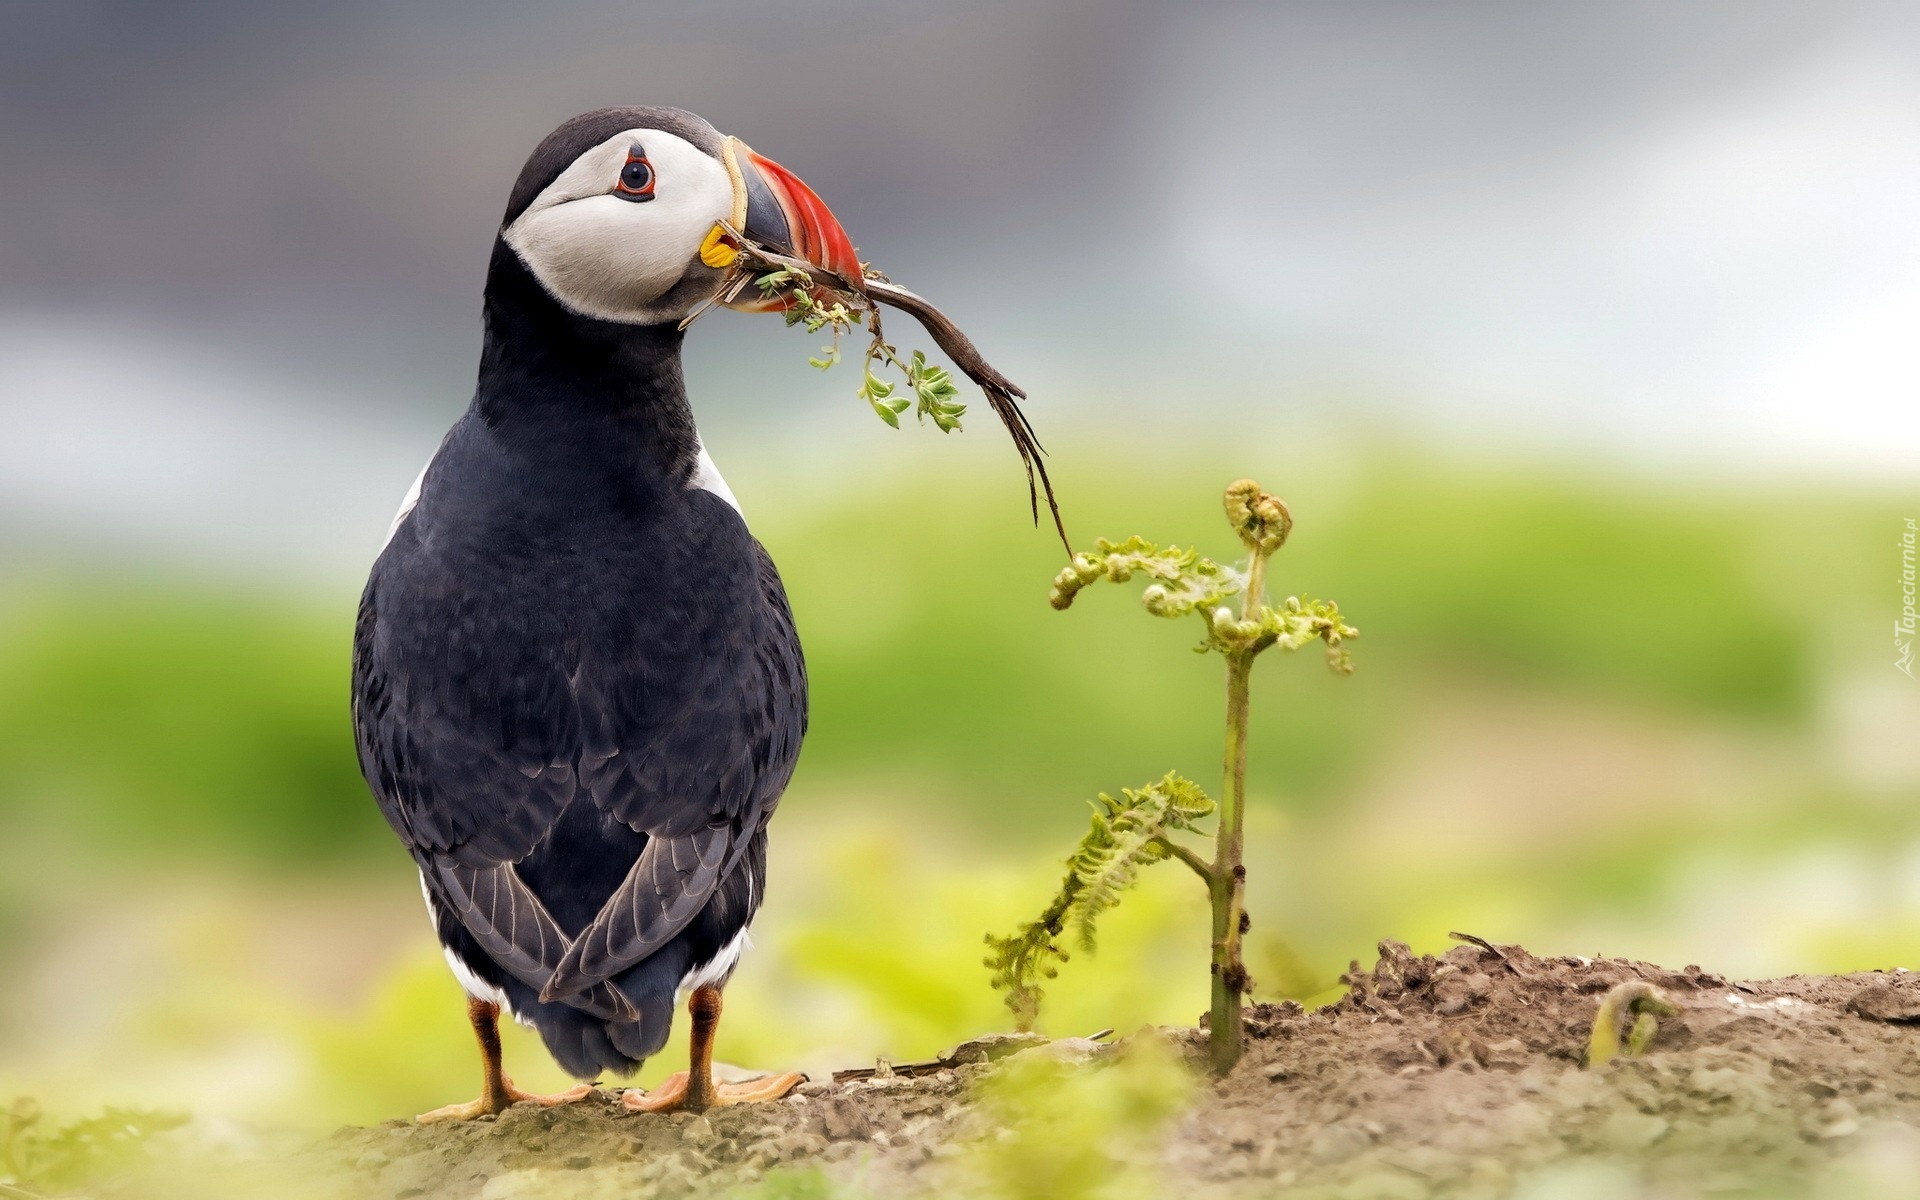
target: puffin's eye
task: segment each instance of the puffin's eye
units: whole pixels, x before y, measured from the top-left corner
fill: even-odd
[[[624,199],[635,201],[645,201],[653,198],[655,183],[654,173],[640,146],[636,145],[629,152],[629,156],[621,171],[614,193]]]

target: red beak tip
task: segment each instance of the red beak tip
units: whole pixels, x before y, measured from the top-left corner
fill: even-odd
[[[863,272],[856,250],[844,228],[816,192],[797,176],[779,164],[755,152],[748,151],[751,162],[779,195],[789,223],[796,256],[817,267],[840,276],[847,283],[857,286],[863,281]]]

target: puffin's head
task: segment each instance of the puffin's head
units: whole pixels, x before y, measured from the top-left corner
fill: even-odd
[[[861,267],[848,236],[819,197],[796,176],[690,113],[665,106],[601,109],[569,120],[542,141],[520,172],[504,217],[500,236],[545,290],[569,310],[589,317],[629,324],[676,323],[713,297],[738,253],[728,230],[847,278],[859,280]],[[745,309],[770,307],[751,291],[733,306]]]

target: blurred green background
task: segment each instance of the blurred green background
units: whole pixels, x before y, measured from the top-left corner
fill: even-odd
[[[1383,935],[1437,949],[1452,928],[1559,952],[1627,954],[1751,974],[1872,967],[1907,961],[1920,941],[1920,811],[1914,803],[1911,695],[1888,685],[1877,604],[1897,508],[1872,496],[1730,488],[1692,495],[1566,472],[1442,463],[1373,450],[1335,468],[1323,457],[1247,446],[1231,457],[1290,494],[1299,530],[1278,561],[1276,587],[1338,597],[1363,631],[1352,678],[1330,676],[1315,653],[1265,659],[1256,686],[1251,849],[1255,968],[1262,996],[1314,996]],[[11,972],[3,1084],[73,1104],[138,1099],[291,1122],[376,1119],[466,1092],[473,1069],[457,993],[428,934],[411,870],[362,791],[345,722],[348,599],[208,588],[185,577],[74,574],[14,587],[1,646],[0,767],[9,793],[3,947]],[[776,827],[770,901],[735,989],[725,1055],[748,1063],[818,1066],[924,1054],[1006,1021],[980,967],[980,937],[1038,911],[1094,791],[1139,784],[1171,768],[1217,780],[1221,686],[1216,662],[1189,653],[1197,631],[1150,617],[1117,588],[1056,614],[1043,599],[1058,552],[1024,522],[1015,470],[945,470],[929,433],[907,454],[925,468],[884,470],[858,493],[795,509],[769,503],[763,536],[785,567],[813,671],[815,733]],[[1073,962],[1052,990],[1044,1027],[1063,1032],[1193,1020],[1205,1003],[1205,912],[1188,879],[1169,872],[1121,910],[1096,959]],[[1138,481],[1062,471],[1074,528],[1179,533],[1228,554],[1214,492],[1230,472],[1227,459]],[[521,1076],[558,1082],[530,1039],[512,1054]],[[767,462],[742,496],[779,495],[779,466]],[[966,432],[974,457],[1001,450],[989,427]]]
[[[1546,952],[1621,954],[1748,975],[1910,964],[1920,943],[1920,688],[1892,666],[1901,533],[1918,506],[1910,316],[1920,309],[1920,243],[1910,211],[1920,99],[1911,13],[1872,5],[986,6],[971,15],[746,6],[730,18],[582,3],[519,11],[251,6],[24,5],[11,13],[0,127],[22,172],[0,243],[0,555],[0,1096],[30,1092],[61,1113],[133,1103],[297,1128],[386,1118],[472,1094],[471,1040],[402,855],[357,778],[345,705],[353,604],[390,510],[471,384],[480,267],[518,157],[557,119],[603,102],[683,102],[792,166],[823,192],[877,263],[945,305],[1029,391],[1074,538],[1139,534],[1230,554],[1217,494],[1245,474],[1289,499],[1297,522],[1274,589],[1335,598],[1362,632],[1352,678],[1270,655],[1256,675],[1249,854],[1258,995],[1313,998],[1387,935],[1437,950],[1456,929]],[[1060,548],[1031,526],[1013,453],[982,407],[959,436],[881,428],[852,397],[852,374],[809,372],[803,335],[720,316],[692,331],[689,376],[708,442],[786,578],[810,659],[814,730],[774,829],[770,899],[731,994],[722,1057],[768,1068],[922,1056],[1007,1020],[980,967],[981,937],[1038,911],[1092,796],[1177,770],[1217,786],[1222,679],[1190,629],[1151,618],[1117,588],[1055,614],[1044,601]],[[1189,881],[1166,871],[1113,917],[1098,957],[1077,956],[1050,991],[1043,1027],[1062,1034],[1195,1019],[1206,999],[1204,910]],[[707,71],[715,46],[772,57],[856,53],[897,103],[820,118],[782,103],[781,74]],[[561,1082],[531,1038],[513,1031],[509,1068],[528,1087]],[[123,204],[86,183],[104,151],[140,196]]]

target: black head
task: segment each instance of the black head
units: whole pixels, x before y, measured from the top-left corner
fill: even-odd
[[[598,109],[565,122],[536,147],[514,185],[501,226],[500,241],[551,298],[576,315],[629,325],[675,324],[714,296],[734,265],[741,236],[808,260],[823,269],[857,278],[860,268],[853,246],[818,196],[794,175],[689,112],[665,106]]]

